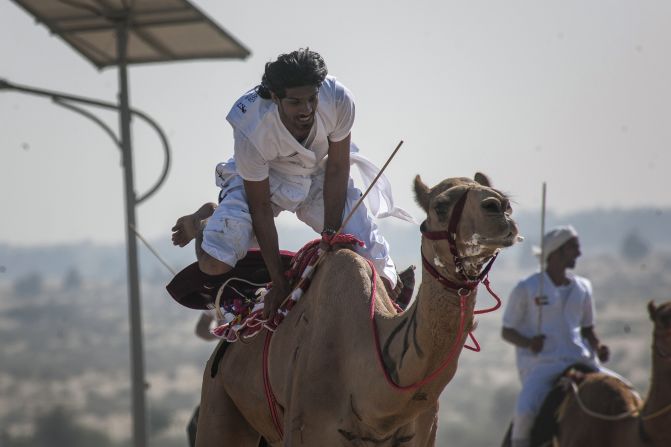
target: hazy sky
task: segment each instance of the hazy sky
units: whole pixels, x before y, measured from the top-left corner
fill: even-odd
[[[430,185],[450,176],[471,176],[477,169],[489,174],[497,186],[513,195],[517,209],[538,209],[542,182],[548,182],[548,208],[561,213],[598,207],[671,206],[671,196],[666,180],[671,162],[671,2],[665,1],[391,1],[249,1],[195,0],[195,4],[249,48],[253,55],[245,61],[211,61],[142,65],[129,68],[131,105],[155,118],[169,136],[174,160],[167,182],[156,195],[138,207],[138,227],[147,238],[168,237],[175,218],[218,196],[213,175],[215,164],[232,154],[232,132],[224,117],[235,99],[259,81],[265,63],[281,53],[307,46],[322,53],[331,72],[354,92],[358,110],[352,137],[367,156],[381,166],[401,138],[406,143],[388,170],[397,203],[421,218],[410,191],[412,179],[418,172]],[[0,241],[24,244],[53,243],[87,240],[106,242],[123,241],[124,218],[122,174],[119,151],[97,125],[42,98],[0,90]],[[114,102],[117,92],[117,70],[100,71],[9,0],[0,2],[0,79]],[[137,192],[142,195],[156,180],[162,164],[161,145],[153,132],[140,122],[133,127]],[[118,118],[111,112],[99,113],[116,131]]]

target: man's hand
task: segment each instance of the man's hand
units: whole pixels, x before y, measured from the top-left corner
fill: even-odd
[[[601,344],[603,345],[599,345],[598,349],[596,350],[597,356],[600,361],[606,363],[609,359],[610,355],[610,351],[608,347],[608,346]]]
[[[263,318],[266,319],[273,317],[284,300],[291,293],[291,289],[287,280],[283,279],[278,281],[274,281],[271,288],[264,297],[264,301]]]
[[[319,249],[323,252],[327,252],[333,250],[333,245],[331,245],[331,241],[335,236],[335,231],[331,230],[324,230],[321,234],[321,241],[319,245]]]
[[[529,349],[535,354],[537,354],[542,351],[544,343],[544,338],[545,340],[546,336],[541,334],[541,335],[534,336],[534,337],[530,339]]]

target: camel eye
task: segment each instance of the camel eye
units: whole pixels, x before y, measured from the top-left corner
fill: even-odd
[[[437,215],[442,217],[446,215],[448,213],[449,209],[449,205],[450,205],[448,201],[443,201],[435,203],[435,208],[434,208]]]
[[[488,212],[495,213],[499,213],[502,211],[501,204],[499,200],[495,198],[487,198],[482,201],[481,205],[484,210]]]

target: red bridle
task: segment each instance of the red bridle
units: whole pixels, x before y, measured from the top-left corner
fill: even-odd
[[[485,281],[490,270],[497,256],[498,255],[494,255],[476,279],[472,280],[467,277],[464,271],[464,261],[458,250],[456,241],[458,227],[465,205],[468,193],[471,188],[467,188],[459,198],[452,211],[447,231],[430,231],[426,230],[426,220],[421,224],[420,229],[423,236],[431,241],[447,240],[450,252],[452,254],[456,272],[461,274],[465,282],[459,283],[452,281],[440,274],[437,270],[426,258],[421,252],[422,263],[427,272],[446,288],[459,291],[460,296],[464,290],[469,292],[475,289],[481,282]]]
[[[448,231],[440,231],[432,232],[426,230],[426,222],[422,223],[420,230],[423,236],[430,240],[447,240],[449,244],[451,253],[454,258],[455,265],[461,265],[460,271],[466,282],[459,283],[454,282],[441,275],[432,264],[428,262],[423,253],[421,253],[422,261],[425,270],[441,284],[448,289],[456,290],[459,298],[460,315],[456,338],[445,359],[437,369],[418,382],[404,386],[394,382],[386,368],[382,356],[375,318],[375,283],[373,279],[370,309],[370,318],[373,336],[376,348],[378,362],[388,383],[395,389],[399,391],[404,391],[416,389],[430,382],[452,363],[460,351],[461,341],[459,334],[464,332],[466,320],[466,299],[480,283],[484,283],[488,291],[496,301],[495,305],[489,308],[480,310],[473,310],[474,315],[496,311],[501,305],[501,300],[492,290],[489,284],[488,273],[496,257],[495,254],[480,274],[476,280],[469,280],[463,272],[463,258],[459,255],[456,243],[457,229],[470,187],[464,192],[455,205],[448,227]],[[474,351],[479,352],[481,347],[470,331],[468,335],[475,345],[474,347],[463,344],[464,348]],[[371,261],[368,262],[375,277],[375,268]]]

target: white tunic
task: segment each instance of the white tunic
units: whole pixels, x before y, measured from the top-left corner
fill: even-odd
[[[272,209],[276,216],[283,210],[295,212],[298,218],[318,232],[323,228],[324,207],[323,200],[324,166],[330,142],[342,141],[349,135],[354,119],[354,103],[351,93],[332,77],[327,77],[319,89],[319,98],[314,124],[307,139],[300,144],[289,132],[281,121],[277,107],[272,101],[261,98],[253,89],[237,100],[226,118],[234,129],[235,144],[234,158],[216,167],[216,183],[221,188],[219,205],[203,231],[202,249],[215,258],[233,267],[254,243],[251,218],[242,180],[259,181],[269,178]],[[353,234],[365,243],[365,247],[357,250],[363,255],[373,261],[378,271],[388,279],[392,285],[396,284],[396,272],[386,240],[380,235],[372,217],[394,216],[414,223],[412,216],[394,205],[389,181],[382,175],[367,196],[369,207],[359,205],[343,231]],[[355,145],[350,145],[350,161],[358,167],[367,187],[379,170],[372,163],[360,155]],[[362,194],[349,178],[344,215],[349,215]]]
[[[279,209],[294,211],[306,198],[315,174],[324,166],[330,142],[339,142],[350,134],[355,115],[354,98],[350,91],[332,76],[327,76],[320,87],[314,124],[307,139],[301,143],[294,138],[281,121],[277,106],[273,101],[264,99],[253,89],[244,94],[230,110],[227,119],[233,127],[235,140],[234,151],[235,167],[228,162],[217,166],[217,183],[221,188],[230,174],[237,173],[245,180],[254,181],[269,179],[272,203]],[[390,182],[382,175],[367,197],[369,210],[374,217],[382,218],[391,216],[415,223],[415,219],[403,209],[395,207]],[[379,170],[375,165],[358,153],[358,148],[352,143],[350,147],[350,162],[358,168],[367,188]]]
[[[551,389],[557,376],[572,364],[579,363],[592,367],[628,383],[624,378],[601,365],[595,355],[581,335],[581,328],[594,326],[594,306],[592,298],[592,286],[588,279],[575,275],[569,274],[569,285],[557,287],[546,273],[536,273],[518,283],[510,296],[503,318],[503,327],[514,329],[524,336],[529,338],[542,333],[545,337],[543,348],[537,355],[527,348],[516,347],[517,364],[522,387],[516,403],[512,434],[513,445],[526,445],[536,416],[547,394]],[[543,281],[543,299],[538,299],[540,281]],[[539,313],[541,313],[541,325],[538,329]]]
[[[594,314],[591,283],[588,279],[575,275],[569,274],[570,283],[563,291],[552,282],[546,272],[542,274],[536,273],[518,283],[510,296],[503,318],[503,326],[514,329],[527,338],[538,335],[539,312],[542,313],[540,333],[546,336],[542,351],[536,355],[526,348],[516,347],[516,358],[521,380],[536,365],[552,362],[556,362],[568,365],[577,362],[592,364],[594,360],[593,352],[581,336],[581,328],[592,326],[594,322]],[[543,282],[544,304],[537,304],[537,298],[541,278]]]

